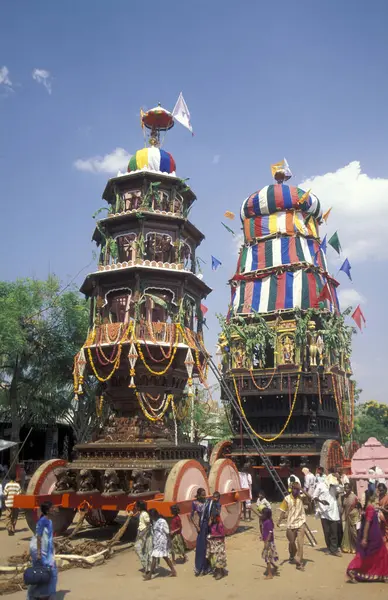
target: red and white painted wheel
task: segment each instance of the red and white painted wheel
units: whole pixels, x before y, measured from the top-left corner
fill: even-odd
[[[67,466],[67,461],[60,459],[52,459],[42,464],[34,473],[29,482],[26,493],[28,495],[48,495],[53,493],[57,479],[56,478],[56,472],[61,469]],[[53,523],[53,528],[54,534],[61,534],[72,524],[76,510],[68,508],[55,507],[52,512],[51,519]],[[30,529],[35,532],[36,523],[40,515],[40,511],[37,507],[36,509],[25,509],[25,515],[26,521]]]
[[[212,465],[209,476],[209,484],[211,493],[217,491],[221,494],[240,489],[240,482],[238,470],[232,460],[220,458]],[[231,536],[237,529],[240,521],[241,509],[241,502],[238,502],[222,507],[221,516],[224,526],[226,534]]]
[[[219,459],[224,458],[226,453],[230,453],[232,444],[233,443],[229,440],[225,440],[218,442],[214,447],[211,453],[211,455],[209,461],[210,466],[212,467],[215,462]]]
[[[164,499],[169,502],[176,502],[195,499],[198,488],[204,488],[206,495],[210,494],[208,481],[205,470],[201,464],[195,460],[191,459],[186,460],[182,460],[175,464],[173,468],[170,472],[167,479],[164,492]],[[194,526],[189,519],[189,515],[181,515],[182,525],[182,534],[187,547],[191,549],[195,547],[197,536],[197,532]]]
[[[91,526],[96,527],[101,527],[105,526],[110,525],[114,522],[117,516],[119,511],[114,511],[98,509],[94,509],[90,509],[85,517],[85,519]]]

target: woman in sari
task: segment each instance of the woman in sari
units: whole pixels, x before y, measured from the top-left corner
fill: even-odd
[[[202,488],[198,488],[196,498],[192,503],[192,509],[190,518],[196,529],[198,534],[196,543],[195,562],[195,567],[194,571],[196,576],[208,574],[210,571],[208,559],[206,557],[207,541],[207,537],[209,533],[209,523],[212,501],[206,499],[206,491]]]
[[[152,531],[150,518],[146,508],[146,503],[142,501],[136,501],[136,510],[139,516],[139,521],[135,546],[135,551],[139,559],[145,574],[149,573],[151,569],[152,539]]]
[[[388,582],[388,551],[384,543],[378,518],[378,512],[374,506],[375,496],[373,490],[367,490],[365,497],[365,506],[357,543],[357,552],[347,569],[347,574],[351,582],[365,581],[368,582],[373,581]]]
[[[385,544],[386,544],[388,548],[388,501],[387,486],[383,483],[379,483],[377,487],[378,492],[379,506],[379,510],[380,524]]]
[[[226,558],[225,535],[224,526],[221,519],[221,513],[220,496],[219,492],[214,492],[210,512],[210,516],[209,533],[207,543],[206,555],[216,580],[218,580],[226,576],[227,572],[226,569],[227,563]]]
[[[341,498],[342,505],[343,533],[341,548],[342,552],[346,553],[355,554],[356,552],[357,537],[360,520],[360,504],[358,499],[352,490],[349,483],[344,483],[344,493]]]
[[[52,507],[52,503],[48,501],[41,504],[41,516],[36,525],[36,532],[30,543],[30,551],[33,567],[38,566],[50,567],[51,575],[49,582],[40,584],[30,585],[28,588],[27,600],[33,600],[38,599],[45,600],[49,600],[55,596],[57,583],[57,569],[55,561],[53,534],[53,526],[52,521],[48,518]]]

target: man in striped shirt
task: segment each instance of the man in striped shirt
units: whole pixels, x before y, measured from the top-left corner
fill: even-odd
[[[19,512],[19,508],[14,508],[14,497],[21,493],[21,488],[18,482],[12,479],[4,486],[4,493],[6,512],[6,526],[8,533],[10,536],[14,535]]]

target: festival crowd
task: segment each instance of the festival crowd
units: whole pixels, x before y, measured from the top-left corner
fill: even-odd
[[[292,473],[288,479],[288,493],[280,504],[277,522],[278,527],[285,521],[290,563],[295,565],[297,570],[304,571],[304,541],[307,530],[306,515],[314,513],[321,522],[327,554],[336,557],[346,553],[355,555],[346,571],[349,582],[368,581],[388,582],[388,496],[386,484],[373,472],[363,498],[359,499],[352,489],[348,477],[339,469],[331,469],[327,475],[320,466],[314,475],[306,466],[303,471],[303,483]],[[145,581],[152,578],[159,560],[163,558],[170,570],[170,576],[177,577],[176,566],[177,561],[186,562],[186,551],[182,533],[182,524],[178,506],[172,506],[170,524],[154,509],[147,511],[145,502],[137,502],[136,513],[139,517],[138,531],[135,548],[143,570]],[[191,513],[189,517],[197,532],[195,556],[195,576],[212,574],[217,581],[227,575],[225,532],[221,516],[220,494],[216,491],[211,498],[207,498],[205,490],[200,488],[192,505]],[[278,572],[279,557],[275,542],[275,526],[270,502],[266,498],[264,492],[259,492],[256,506],[252,508],[252,478],[249,472],[249,465],[244,465],[240,475],[241,489],[249,489],[251,498],[243,503],[242,514],[243,520],[252,520],[252,509],[259,517],[260,536],[263,543],[262,558],[266,565],[266,579],[272,579]]]

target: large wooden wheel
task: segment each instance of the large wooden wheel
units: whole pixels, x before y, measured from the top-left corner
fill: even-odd
[[[195,499],[198,488],[203,488],[208,496],[210,493],[209,486],[205,470],[200,463],[192,459],[178,461],[170,472],[167,479],[164,492],[164,499],[169,502],[175,502]],[[181,515],[182,525],[182,534],[188,548],[194,548],[196,543],[197,536],[197,532],[194,526],[191,522],[188,514]]]
[[[209,476],[209,482],[211,493],[217,491],[221,494],[240,489],[240,482],[238,470],[234,464],[230,459],[220,459],[216,460],[211,468]],[[240,521],[241,509],[241,502],[236,502],[232,504],[222,507],[221,516],[224,526],[226,534],[231,536],[237,529]]]
[[[48,495],[53,493],[57,479],[56,478],[56,473],[68,464],[67,461],[60,459],[52,459],[42,464],[34,473],[29,482],[27,489],[27,495]],[[71,525],[76,511],[69,508],[55,507],[52,512],[51,519],[53,523],[53,528],[54,534],[61,534]],[[39,508],[33,509],[25,509],[25,515],[26,521],[30,529],[35,532],[36,523],[40,515]]]
[[[225,458],[225,454],[229,453],[231,449],[232,443],[230,440],[224,440],[219,442],[214,446],[214,447],[211,453],[211,455],[209,461],[210,466],[214,466],[213,465],[217,460],[221,458]]]
[[[322,447],[320,457],[320,465],[324,468],[326,472],[331,468],[342,467],[344,460],[344,453],[342,448],[340,444],[337,440],[330,439],[325,441]]]

